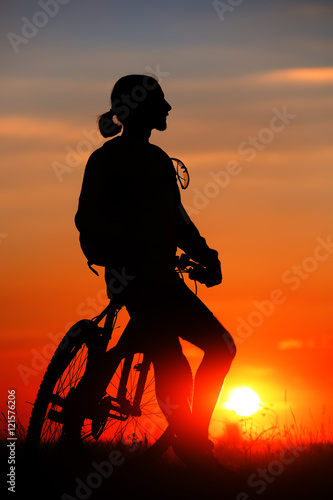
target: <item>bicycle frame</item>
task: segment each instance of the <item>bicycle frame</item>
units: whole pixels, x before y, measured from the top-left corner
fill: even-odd
[[[128,419],[130,415],[138,418],[141,414],[140,406],[151,362],[151,360],[144,352],[142,362],[135,365],[133,369],[140,372],[140,373],[132,405],[127,398],[127,386],[131,368],[133,363],[134,353],[126,352],[124,355],[124,364],[123,366],[116,397],[108,396],[110,405],[109,417],[124,421]],[[92,371],[97,368],[94,365],[99,359],[102,352],[106,354],[108,344],[111,339],[118,313],[123,304],[111,301],[108,305],[93,321],[97,324],[106,316],[103,332],[98,341],[98,347],[95,351],[93,356],[89,352],[87,363],[87,371],[93,365]],[[199,268],[202,269],[200,265],[192,261],[184,254],[176,259],[178,269],[180,273],[192,271]]]
[[[132,368],[140,373],[132,405],[127,398],[127,386],[132,366],[135,353],[126,351],[123,357],[124,361],[117,391],[116,397],[107,396],[110,406],[109,418],[111,418],[123,421],[127,420],[130,416],[137,417],[141,416],[141,410],[140,406],[151,362],[151,360],[147,355],[143,353],[143,360]],[[111,300],[107,307],[92,321],[97,325],[106,314],[105,323],[101,335],[91,340],[88,354],[86,370],[91,372],[92,377],[99,364],[101,354],[108,352],[107,349],[108,344],[111,339],[118,312],[122,307],[118,304],[113,304]]]

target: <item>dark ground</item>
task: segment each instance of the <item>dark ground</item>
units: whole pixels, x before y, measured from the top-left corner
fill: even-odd
[[[281,453],[266,453],[248,456],[216,471],[206,469],[199,464],[194,468],[187,467],[178,460],[171,450],[158,459],[146,461],[142,460],[131,462],[125,460],[123,464],[121,455],[113,455],[115,465],[111,468],[110,458],[110,450],[103,446],[99,447],[94,457],[87,458],[83,452],[75,456],[68,450],[64,453],[57,452],[47,453],[39,460],[24,459],[23,442],[18,442],[16,450],[16,492],[6,497],[18,500],[29,498],[36,500],[72,500],[76,499],[107,500],[115,498],[155,499],[177,499],[266,500],[320,500],[333,498],[333,445],[329,443],[323,444],[310,444],[304,449],[290,449]],[[7,490],[5,475],[8,471],[6,441],[1,441],[1,456],[5,465],[1,467],[2,489]],[[217,447],[217,455],[221,463],[227,464],[228,458],[222,447]]]

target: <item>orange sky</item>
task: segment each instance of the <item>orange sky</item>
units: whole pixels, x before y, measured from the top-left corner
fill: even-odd
[[[184,204],[208,243],[219,251],[222,260],[224,279],[222,286],[211,289],[199,286],[199,295],[236,339],[238,353],[227,380],[226,389],[239,385],[248,385],[257,391],[264,404],[269,405],[285,419],[290,406],[299,419],[311,426],[320,426],[323,404],[327,415],[332,414],[331,392],[332,382],[331,360],[333,352],[331,290],[333,265],[332,202],[332,165],[331,120],[333,68],[328,66],[327,42],[318,35],[300,30],[295,34],[286,25],[283,42],[264,30],[257,38],[253,34],[261,18],[267,24],[276,14],[272,5],[267,11],[258,13],[239,9],[230,19],[221,24],[214,10],[184,17],[184,29],[189,39],[176,41],[175,36],[159,40],[160,46],[147,45],[143,32],[141,44],[117,34],[118,48],[101,35],[86,47],[83,55],[78,48],[81,32],[71,34],[77,42],[65,54],[56,30],[57,19],[15,56],[8,45],[4,50],[6,69],[2,78],[2,95],[5,105],[0,121],[0,133],[3,143],[1,207],[3,215],[0,228],[1,276],[1,402],[5,401],[7,389],[16,388],[19,410],[26,424],[29,408],[25,401],[33,401],[54,342],[76,321],[99,312],[105,303],[104,279],[95,277],[88,269],[81,253],[73,221],[85,163],[90,152],[103,142],[96,132],[96,116],[107,109],[110,88],[118,77],[129,72],[144,72],[147,67],[158,70],[166,97],[173,107],[165,134],[153,132],[152,140],[172,156],[181,158],[191,171],[191,185],[182,195]],[[310,22],[309,11],[297,11],[296,2],[282,3],[285,11],[306,24]],[[313,6],[312,15],[325,27],[325,16],[332,15],[332,8],[323,3],[321,11]],[[17,22],[21,13],[9,12],[7,21]],[[75,6],[69,6],[64,16],[76,16]],[[201,30],[197,44],[191,43],[198,25]],[[200,34],[209,33],[209,40],[200,42]],[[193,349],[189,352],[194,363],[198,353]],[[65,25],[64,37],[69,36],[69,26]],[[302,53],[301,47],[308,47],[307,55]],[[238,40],[235,31],[243,34]],[[97,48],[100,59],[94,58]]]

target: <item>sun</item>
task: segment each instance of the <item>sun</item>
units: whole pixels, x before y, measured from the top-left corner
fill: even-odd
[[[241,416],[249,416],[257,412],[260,408],[260,399],[257,393],[248,387],[237,387],[229,391],[229,396],[227,401],[222,405],[226,409],[231,410]]]

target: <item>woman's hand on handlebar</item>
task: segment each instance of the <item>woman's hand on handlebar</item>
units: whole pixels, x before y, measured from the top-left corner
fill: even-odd
[[[218,258],[218,252],[214,250],[210,250],[209,253],[204,262],[204,265],[191,261],[189,257],[185,254],[182,254],[178,259],[178,263],[177,267],[183,271],[187,271],[190,279],[194,280],[206,285],[208,287],[216,286],[222,282],[221,264]]]
[[[214,250],[211,250],[208,257],[205,262],[204,265],[206,277],[205,278],[205,285],[208,287],[216,286],[222,282],[222,278],[221,263],[218,257],[218,252]]]

